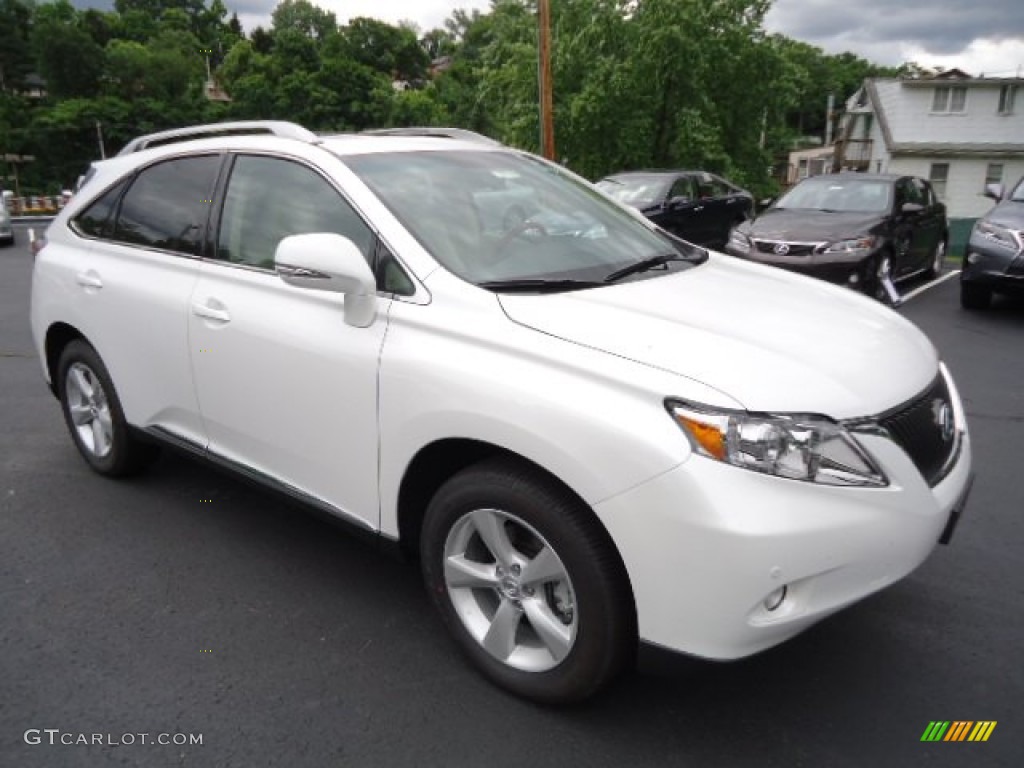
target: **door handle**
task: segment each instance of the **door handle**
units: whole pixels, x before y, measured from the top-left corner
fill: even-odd
[[[209,320],[222,323],[230,322],[231,318],[230,313],[222,306],[212,306],[208,304],[193,302],[191,307],[193,315]]]
[[[103,288],[103,282],[97,273],[92,270],[76,273],[76,282],[81,286],[86,288],[99,289]]]

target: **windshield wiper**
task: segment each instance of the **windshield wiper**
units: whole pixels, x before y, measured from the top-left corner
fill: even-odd
[[[481,282],[476,285],[480,287],[498,292],[518,292],[529,293],[560,292],[578,290],[600,286],[604,283],[599,282],[567,279],[554,279],[528,278],[526,279],[513,279]]]
[[[612,272],[604,278],[604,283],[612,283],[628,276],[664,266],[670,262],[679,261],[693,261],[693,259],[684,257],[677,254],[659,254],[661,255],[652,256]]]

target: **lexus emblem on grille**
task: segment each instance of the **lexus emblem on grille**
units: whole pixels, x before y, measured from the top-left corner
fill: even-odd
[[[955,426],[954,422],[953,413],[950,404],[936,397],[932,403],[932,411],[934,423],[940,430],[943,441],[948,442],[953,438]]]
[[[774,253],[778,255],[785,255],[789,252],[790,248],[787,243],[778,243],[774,248]]]

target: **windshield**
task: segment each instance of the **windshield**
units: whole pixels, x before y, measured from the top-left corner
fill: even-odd
[[[624,176],[622,177],[610,177],[597,182],[596,186],[619,202],[635,206],[643,206],[660,202],[666,198],[670,179],[662,176]]]
[[[446,269],[475,284],[528,280],[600,282],[614,272],[638,261],[665,254],[692,256],[701,252],[669,236],[658,233],[589,187],[551,165],[531,157],[511,152],[449,150],[355,155],[342,158],[416,238]],[[671,261],[662,271],[684,266]],[[637,273],[639,280],[651,273]]]
[[[879,213],[888,212],[891,207],[891,182],[881,180],[861,179],[831,176],[822,176],[803,181],[778,200],[774,208],[817,210],[837,212],[852,212]]]
[[[1009,198],[1011,200],[1015,202],[1024,202],[1024,178],[1018,184],[1016,188],[1012,193]]]

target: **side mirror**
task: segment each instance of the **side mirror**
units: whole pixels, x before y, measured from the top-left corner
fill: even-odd
[[[756,208],[758,212],[765,210],[773,204],[777,198],[773,197],[768,197],[757,201]]]
[[[668,206],[674,209],[678,209],[690,204],[692,202],[689,197],[682,195],[672,196],[668,201]]]
[[[901,206],[900,211],[905,214],[911,214],[918,213],[924,210],[924,206],[917,203],[910,202],[906,202]]]
[[[998,201],[1002,200],[1004,193],[1004,188],[1002,184],[998,183],[991,183],[986,186],[983,195]]]
[[[280,278],[290,285],[306,289],[340,293],[345,296],[344,314],[345,322],[356,327],[368,327],[376,317],[376,280],[364,256],[350,239],[334,233],[313,233],[288,236],[279,243],[275,252],[275,268]]]

